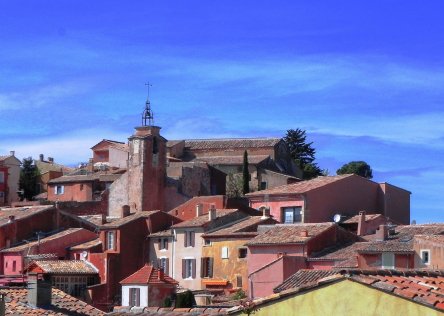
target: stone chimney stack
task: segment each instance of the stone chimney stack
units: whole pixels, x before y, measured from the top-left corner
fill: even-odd
[[[387,225],[380,225],[378,230],[376,232],[376,241],[383,241],[387,239],[388,237],[388,229]]]
[[[364,211],[360,211],[358,217],[358,221],[357,234],[358,236],[362,236],[366,235],[366,225],[365,216],[366,212]]]
[[[266,219],[270,217],[270,208],[265,206],[263,206],[261,207],[262,211],[262,215],[263,214],[261,218],[262,219]]]
[[[29,273],[28,276],[28,304],[32,306],[39,307],[46,307],[51,305],[51,299],[52,291],[50,282],[46,280],[39,280],[37,273]]]
[[[209,211],[209,221],[211,221],[215,219],[216,219],[217,215],[216,213],[216,209],[214,204],[211,204]]]
[[[10,156],[15,156],[15,151],[10,151]]]
[[[39,155],[39,159],[42,163],[44,160],[44,155],[42,154]]]
[[[197,204],[196,205],[196,217],[198,217],[202,215],[203,215],[203,204],[199,203]]]
[[[54,158],[52,157],[48,157],[48,162],[53,163],[54,163]]]
[[[126,205],[123,205],[121,211],[121,216],[122,218],[126,217],[130,215],[130,206]]]

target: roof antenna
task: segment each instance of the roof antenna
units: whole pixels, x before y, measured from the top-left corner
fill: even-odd
[[[144,84],[147,86],[147,99],[145,104],[145,108],[142,114],[142,126],[153,126],[154,118],[154,116],[150,106],[149,93],[150,95],[150,86],[152,86],[149,82]]]

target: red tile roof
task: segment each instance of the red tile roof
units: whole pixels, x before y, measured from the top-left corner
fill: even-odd
[[[299,295],[308,290],[312,290],[320,285],[325,286],[330,283],[340,280],[349,280],[369,286],[376,290],[381,291],[418,303],[431,307],[440,311],[444,311],[444,270],[430,271],[432,270],[406,270],[402,271],[390,270],[337,270],[334,272],[325,272],[330,275],[323,278],[321,276],[324,272],[320,272],[307,270],[301,270],[275,288],[281,291],[277,294],[257,300],[257,307],[270,302],[286,298],[291,295]]]
[[[214,238],[228,236],[240,236],[238,237],[245,236],[251,236],[253,237],[258,235],[257,226],[261,224],[275,224],[279,222],[271,218],[262,218],[262,216],[250,216],[228,227],[220,229],[216,231],[202,235],[202,237],[209,237]]]
[[[7,208],[0,208],[0,226],[7,225],[9,221],[9,216],[14,216],[16,221],[20,221],[22,219],[44,212],[52,210],[56,211],[55,210],[55,208],[51,205],[47,205],[45,206],[31,206],[27,207]]]
[[[93,265],[87,261],[79,260],[37,260],[30,263],[26,269],[28,271],[34,271],[38,270],[40,273],[57,274],[97,274],[98,272],[97,268]]]
[[[308,192],[344,179],[351,177],[360,177],[352,174],[346,174],[348,175],[328,176],[321,176],[311,180],[302,181],[294,183],[276,187],[270,189],[258,191],[252,193],[248,193],[247,196],[255,196],[270,195],[274,194],[278,195],[283,194],[300,194]]]
[[[101,245],[102,243],[100,239],[101,238],[98,238],[87,242],[70,247],[70,250],[81,250],[88,249]]]
[[[197,161],[202,161],[207,163],[211,165],[242,165],[243,163],[243,156],[212,156],[210,157],[198,157],[194,160]],[[262,162],[270,157],[269,155],[249,155],[248,158],[248,163],[254,165],[256,165]]]
[[[334,267],[347,268],[358,268],[358,260],[357,258],[359,250],[364,248],[368,246],[368,242],[357,242],[350,244],[340,245],[326,249],[318,253],[307,259],[309,261],[334,261]]]
[[[264,245],[281,244],[285,244],[306,243],[314,237],[330,229],[336,225],[335,223],[316,223],[312,224],[280,224],[276,225],[249,241],[246,245],[252,246]],[[307,232],[307,236],[303,236],[303,232]]]
[[[369,215],[365,215],[365,222],[366,222],[372,221],[380,217],[383,217],[383,215],[379,214],[367,214]],[[356,215],[352,217],[342,222],[342,223],[349,224],[358,223],[360,215]]]
[[[241,138],[237,139],[201,139],[185,140],[185,147],[191,150],[219,149],[249,148],[254,148],[273,147],[282,140],[279,138]]]
[[[126,278],[119,283],[122,284],[144,284],[142,285],[149,284],[166,284],[177,285],[178,283],[177,281],[167,275],[163,274],[163,277],[159,278],[160,269],[155,268],[151,265],[146,264],[142,268]]]
[[[24,250],[32,247],[38,244],[43,244],[51,241],[55,239],[61,238],[78,232],[86,229],[83,228],[70,228],[52,235],[44,238],[40,239],[40,241],[35,241],[27,243],[17,246],[5,249],[0,252],[15,252]]]
[[[196,217],[189,220],[178,223],[172,226],[174,228],[183,228],[200,227],[204,227],[211,226],[213,227],[222,226],[218,223],[225,224],[230,223],[225,221],[229,219],[233,221],[247,216],[248,215],[242,212],[237,209],[220,209],[216,211],[216,218],[212,221],[209,220],[209,215],[207,214]]]
[[[5,294],[6,298],[5,299],[6,315],[75,315],[81,315],[94,316],[105,315],[105,313],[82,301],[74,297],[69,295],[62,291],[55,288],[52,289],[52,300],[50,306],[43,308],[38,308],[34,306],[30,306],[28,303],[28,290],[20,288],[0,288],[0,293]]]

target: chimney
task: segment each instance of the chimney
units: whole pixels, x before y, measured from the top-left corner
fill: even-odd
[[[380,225],[378,230],[376,232],[376,241],[383,241],[387,239],[388,235],[388,229],[386,225]]]
[[[8,218],[9,218],[8,223],[13,223],[15,220],[15,216],[13,215],[9,215]]]
[[[93,158],[89,158],[89,161],[87,165],[87,171],[89,172],[93,172],[94,170],[94,163]]]
[[[39,155],[39,159],[42,163],[44,160],[44,155],[42,154]]]
[[[196,205],[196,217],[198,217],[202,215],[203,215],[203,204],[199,203],[197,204]]]
[[[128,205],[123,205],[121,211],[121,216],[122,218],[126,217],[130,215],[130,206]]]
[[[304,231],[303,229],[300,233],[300,237],[308,237],[308,231],[304,229]]]
[[[270,208],[268,207],[262,206],[261,209],[262,207],[262,212],[263,214],[261,218],[262,219],[266,219],[270,217]]]
[[[101,223],[102,225],[106,224],[107,220],[107,215],[106,214],[102,214],[101,217]]]
[[[358,223],[357,234],[358,236],[362,236],[366,235],[366,227],[365,216],[366,212],[364,211],[360,211],[358,217]]]
[[[211,221],[215,219],[216,219],[216,209],[214,204],[211,204],[210,207],[208,215],[209,213],[209,221]]]
[[[28,273],[28,304],[32,306],[39,307],[46,307],[51,305],[51,283],[48,281],[43,279],[39,281],[37,273]]]
[[[10,151],[10,156],[15,156],[15,151]]]
[[[52,157],[48,157],[48,161],[51,163],[54,163],[54,158]]]
[[[164,280],[164,272],[162,267],[159,268],[158,276],[158,280],[160,281]]]

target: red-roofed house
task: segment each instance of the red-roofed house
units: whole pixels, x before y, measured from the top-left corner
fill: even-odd
[[[271,215],[282,223],[315,223],[332,221],[335,214],[350,217],[355,215],[364,210],[369,214],[381,214],[397,223],[410,224],[410,192],[386,183],[377,183],[365,178],[352,174],[334,176],[323,176],[310,180],[304,181],[247,194],[251,207],[258,209],[263,206],[270,207]]]
[[[285,279],[298,270],[308,267],[307,259],[313,253],[335,245],[358,240],[360,238],[345,230],[334,223],[320,223],[316,224],[281,224],[262,228],[262,233],[245,244],[248,248],[249,293],[251,297],[262,297],[273,293],[273,288],[284,281]],[[261,226],[258,231],[261,232]]]
[[[165,275],[162,269],[157,268],[147,264],[140,269],[120,282],[122,286],[122,306],[150,307],[155,306],[163,306],[166,298],[172,296],[175,292],[178,282],[167,275]]]

